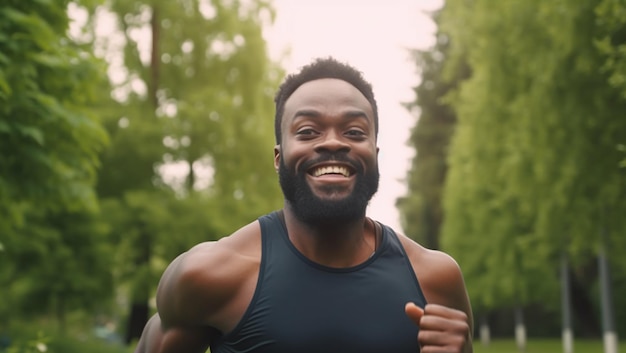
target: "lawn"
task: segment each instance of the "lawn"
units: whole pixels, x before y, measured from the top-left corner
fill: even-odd
[[[107,344],[99,340],[91,339],[80,341],[73,339],[55,339],[48,347],[47,353],[82,353],[86,352],[93,353],[132,353],[134,346],[126,347],[118,345]],[[511,340],[494,340],[487,347],[478,341],[474,342],[474,353],[520,353],[516,346],[515,341]],[[556,339],[533,339],[528,342],[525,353],[562,353],[563,351],[560,340]],[[574,343],[574,353],[603,353],[603,348],[601,340],[579,340]],[[621,342],[619,346],[619,352],[626,352],[626,342]],[[37,352],[37,350],[33,349],[24,352]],[[22,352],[19,348],[14,347],[17,351]],[[4,352],[0,347],[0,352]]]
[[[489,346],[485,346],[478,342],[474,342],[474,353],[520,353],[517,348],[514,340],[493,340]],[[523,353],[562,353],[563,349],[561,345],[561,341],[557,339],[533,339],[528,342],[526,351]],[[72,349],[55,350],[51,352],[68,352],[129,353],[133,353],[133,347],[125,347],[127,348],[95,344],[89,348],[87,343],[83,343],[83,346],[79,348],[78,344]],[[603,353],[603,348],[601,340],[579,340],[574,343],[574,353]],[[619,352],[626,352],[626,342],[621,342],[619,346]]]
[[[519,353],[514,340],[493,340],[488,347],[477,341],[474,343],[474,353]],[[561,353],[563,350],[560,340],[552,339],[533,339],[528,342],[525,353]],[[574,353],[599,353],[603,352],[603,346],[601,340],[579,340],[574,343]],[[626,352],[626,342],[621,342],[619,346],[619,352]]]

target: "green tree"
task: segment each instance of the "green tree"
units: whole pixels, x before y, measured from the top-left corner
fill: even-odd
[[[105,132],[88,108],[94,99],[96,86],[92,83],[101,79],[100,71],[102,67],[86,52],[69,40],[65,34],[68,24],[65,1],[54,2],[16,1],[6,0],[0,7],[0,151],[0,209],[3,215],[0,225],[0,233],[6,235],[22,224],[22,216],[29,203],[36,203],[38,208],[65,210],[95,209],[96,199],[93,188],[99,155],[107,140]]]
[[[63,328],[64,316],[70,309],[95,307],[105,294],[108,281],[106,259],[107,251],[99,241],[103,226],[95,220],[98,206],[94,188],[100,153],[107,143],[107,134],[90,108],[97,101],[99,84],[105,80],[102,63],[68,37],[67,1],[18,1],[6,0],[0,6],[0,215],[0,285],[3,289],[3,300],[0,304],[0,315],[8,322],[49,314],[55,315]]]
[[[106,309],[113,293],[112,288],[111,265],[112,245],[106,241],[106,225],[100,222],[97,214],[92,212],[65,212],[57,213],[32,210],[26,217],[29,226],[22,229],[21,236],[30,240],[17,243],[10,260],[6,265],[8,272],[14,276],[10,280],[11,290],[10,295],[4,298],[11,311],[19,313],[21,318],[38,318],[43,313],[55,318],[60,332],[65,333],[68,313],[85,310],[95,312]]]
[[[103,111],[106,116],[105,124],[112,137],[111,147],[104,153],[98,188],[107,210],[106,220],[114,231],[113,239],[120,239],[117,257],[121,286],[126,289],[131,303],[126,338],[129,343],[140,335],[149,313],[148,303],[164,266],[174,257],[194,244],[226,235],[265,212],[280,207],[280,193],[272,165],[273,127],[273,93],[283,73],[268,57],[261,30],[263,25],[273,20],[272,8],[263,1],[120,1],[92,9],[91,28],[95,51],[107,59],[115,101]],[[96,32],[98,22],[110,20],[115,30],[107,34]]]
[[[556,307],[556,277],[560,255],[565,250],[571,257],[575,282],[592,283],[597,277],[583,270],[595,261],[602,243],[601,229],[609,229],[607,240],[612,249],[625,241],[619,234],[625,231],[626,189],[624,170],[618,167],[623,155],[618,149],[626,133],[626,102],[618,77],[624,73],[615,59],[622,44],[624,2],[586,0],[575,3],[567,2],[512,1],[495,3],[488,1],[448,1],[444,10],[442,25],[456,45],[454,54],[467,58],[473,75],[460,86],[454,105],[459,120],[451,147],[449,176],[446,184],[444,208],[446,213],[442,247],[456,256],[466,272],[469,289],[474,301],[492,306],[538,303]],[[592,308],[594,295],[587,285],[576,299],[589,304],[578,308]],[[577,313],[582,321],[589,323],[596,321],[586,310]]]
[[[448,35],[439,30],[436,35],[436,42],[433,48],[413,52],[417,65],[421,72],[421,82],[414,90],[417,101],[406,104],[406,108],[418,115],[417,125],[412,129],[410,144],[415,148],[416,153],[407,177],[408,187],[408,195],[398,199],[397,204],[401,214],[403,227],[407,234],[427,247],[433,249],[439,249],[439,235],[444,216],[441,202],[447,167],[447,156],[449,144],[456,121],[455,113],[447,101],[449,93],[455,88],[457,84],[469,75],[467,65],[459,60],[456,65],[448,64],[446,68],[447,52],[450,44]],[[438,17],[435,12],[433,18],[437,23]]]

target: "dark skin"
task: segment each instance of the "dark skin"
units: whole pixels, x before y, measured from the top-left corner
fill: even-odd
[[[150,319],[135,351],[141,353],[206,352],[212,333],[228,333],[237,325],[252,299],[259,274],[261,255],[261,234],[259,222],[255,221],[218,241],[199,244],[177,258],[169,265],[162,277],[157,290],[157,314]],[[277,170],[281,159],[289,169],[315,158],[322,151],[344,151],[367,171],[377,167],[377,148],[372,108],[366,98],[349,83],[335,79],[321,79],[304,83],[286,101],[282,124],[282,142],[274,148],[274,163]],[[473,329],[472,311],[459,266],[452,258],[444,253],[427,249],[402,234],[398,234],[418,278],[428,304],[424,309],[407,302],[405,313],[421,328],[417,338],[423,353],[436,352],[472,352],[471,333]],[[364,215],[340,226],[325,227],[300,221],[295,215],[289,202],[285,201],[283,212],[290,240],[300,252],[314,262],[331,267],[351,267],[366,261],[379,240],[373,222]],[[313,176],[314,171],[324,167],[349,168],[344,165],[332,165],[328,162],[324,165],[313,166],[306,180],[317,197],[330,200],[344,198],[354,190],[354,170],[347,176],[334,173]]]

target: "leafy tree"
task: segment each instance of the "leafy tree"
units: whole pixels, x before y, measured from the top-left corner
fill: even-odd
[[[414,90],[417,100],[406,105],[407,109],[416,113],[419,117],[410,137],[410,143],[416,150],[408,176],[408,195],[397,200],[397,204],[402,216],[403,229],[416,240],[432,249],[439,249],[440,228],[444,218],[441,200],[447,167],[446,156],[456,120],[455,114],[448,102],[448,94],[460,81],[468,76],[468,66],[460,62],[456,65],[449,64],[444,71],[449,45],[449,38],[442,30],[436,33],[436,45],[428,50],[414,51],[414,57],[421,72],[421,82]],[[436,22],[438,18],[435,12],[433,17]]]
[[[139,336],[149,313],[148,303],[164,266],[175,256],[197,243],[226,235],[265,212],[280,206],[280,194],[272,166],[273,126],[273,94],[282,73],[268,58],[261,30],[263,24],[272,20],[273,14],[269,5],[262,1],[124,1],[109,1],[106,6],[91,8],[90,29],[84,36],[96,38],[94,50],[108,60],[115,102],[103,109],[107,129],[111,135],[111,147],[103,154],[103,167],[99,176],[98,193],[104,200],[107,223],[111,225],[113,239],[119,239],[117,279],[127,291],[131,305],[126,337],[128,343]],[[114,30],[106,34],[96,32],[99,23],[108,20]]]
[[[69,40],[65,34],[68,24],[65,1],[49,2],[6,0],[0,6],[0,151],[0,209],[5,216],[0,221],[0,234],[8,234],[23,223],[22,217],[29,203],[35,203],[39,209],[66,210],[95,209],[96,203],[93,185],[98,164],[98,155],[107,141],[106,134],[88,107],[93,100],[96,87],[93,82],[101,79],[100,71],[102,67],[86,52]]]
[[[63,326],[65,313],[73,309],[94,307],[106,294],[108,267],[106,263],[107,249],[100,243],[103,227],[96,221],[97,203],[94,186],[100,153],[107,142],[107,134],[90,108],[97,100],[99,83],[105,82],[101,63],[66,35],[69,21],[66,11],[68,1],[22,1],[6,0],[0,6],[0,215],[0,285],[3,289],[3,300],[0,304],[0,315],[8,322],[52,312]]]
[[[29,225],[20,234],[30,240],[16,243],[12,253],[11,262],[6,264],[7,273],[12,275],[9,281],[12,290],[5,299],[8,311],[19,312],[22,318],[35,318],[44,313],[56,318],[61,332],[65,331],[67,314],[73,311],[88,310],[94,312],[106,307],[112,297],[111,261],[112,247],[106,240],[106,226],[99,221],[97,214],[85,212],[70,212],[57,213],[38,211],[28,212],[27,221]]]
[[[575,280],[585,283],[593,282],[597,276],[581,277],[590,263],[595,263],[602,242],[601,229],[609,229],[607,240],[613,249],[624,240],[619,234],[625,230],[626,190],[624,171],[618,167],[623,155],[619,150],[626,132],[626,119],[622,119],[626,104],[619,78],[624,73],[620,65],[618,49],[622,44],[624,2],[584,0],[576,3],[566,2],[512,1],[495,3],[488,1],[447,1],[442,18],[442,26],[457,46],[453,55],[467,57],[473,76],[461,85],[454,106],[459,118],[451,148],[450,171],[446,184],[444,208],[446,213],[442,246],[458,258],[467,274],[468,285],[474,301],[494,306],[523,304],[536,302],[554,306],[556,302],[555,276],[561,252],[566,250],[573,262]],[[581,294],[590,308],[594,296],[588,287]],[[593,322],[593,317],[586,316],[580,321]]]

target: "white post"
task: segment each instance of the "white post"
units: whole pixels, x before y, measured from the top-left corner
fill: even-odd
[[[562,315],[562,330],[563,352],[566,353],[574,353],[573,340],[573,335],[571,319],[571,309],[570,286],[569,270],[567,254],[564,248],[561,258],[561,293]]]
[[[480,326],[480,339],[484,347],[489,346],[490,342],[490,329],[486,315],[485,315],[481,321]]]
[[[526,351],[526,333],[523,315],[522,307],[518,306],[515,310],[515,336],[518,349],[521,353]]]

